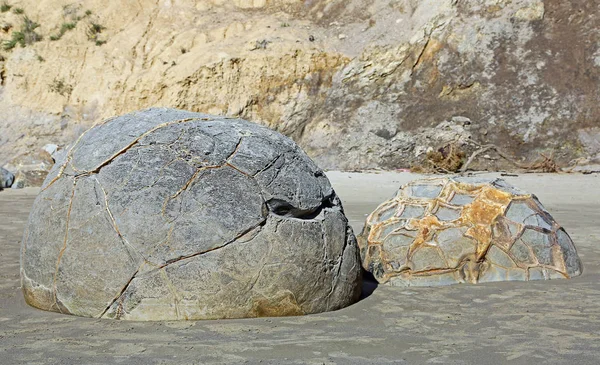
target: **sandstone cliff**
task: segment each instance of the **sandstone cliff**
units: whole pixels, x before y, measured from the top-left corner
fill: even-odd
[[[143,0],[122,2],[43,0],[6,0],[0,12],[0,38],[4,41],[0,66],[0,166],[17,155],[49,143],[66,144],[99,119],[151,106],[166,106],[241,117],[265,124],[296,139],[324,169],[399,168],[421,161],[427,151],[454,142],[466,149],[476,148],[469,141],[494,144],[524,161],[534,161],[540,152],[551,153],[563,165],[576,158],[592,161],[600,159],[600,12],[597,1],[519,0],[303,0]],[[491,165],[501,166],[502,160],[490,160]]]

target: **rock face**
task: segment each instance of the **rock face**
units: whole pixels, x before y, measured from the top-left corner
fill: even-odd
[[[150,109],[108,120],[90,129],[58,159],[35,202],[23,240],[21,274],[25,298],[30,305],[43,309],[82,316],[137,320],[203,319],[298,315],[339,309],[356,301],[360,292],[360,264],[356,240],[344,215],[341,204],[326,177],[293,141],[271,130],[246,121],[169,109]]]
[[[374,275],[379,282],[395,286],[429,286],[497,281],[569,278],[582,274],[582,266],[573,243],[565,230],[558,225],[534,195],[518,190],[500,179],[490,181],[473,178],[439,178],[414,181],[402,187],[394,198],[380,205],[368,218],[364,229],[359,238],[363,267]]]
[[[14,175],[9,171],[5,169],[0,167],[0,190],[6,188],[10,188],[12,185],[14,181]]]
[[[13,156],[48,143],[65,144],[74,141],[80,133],[99,119],[157,105],[245,118],[269,126],[295,139],[322,168],[354,169],[407,167],[422,160],[429,146],[434,149],[458,139],[461,149],[473,148],[468,137],[481,144],[492,143],[516,157],[534,161],[542,151],[554,150],[554,158],[565,165],[577,157],[600,163],[600,136],[597,122],[600,117],[600,9],[595,1],[521,0],[388,0],[234,1],[212,0],[141,0],[124,3],[89,0],[67,3],[52,0],[20,0],[18,4],[28,17],[39,24],[40,41],[4,51],[0,61],[0,166]],[[10,11],[0,14],[0,41],[10,41],[23,23],[23,16]],[[504,160],[485,160],[496,166]]]
[[[10,161],[5,167],[10,170],[16,172],[14,182],[12,188],[36,187],[40,187],[54,164],[54,160],[48,151],[41,149],[37,151],[28,153],[18,156]]]

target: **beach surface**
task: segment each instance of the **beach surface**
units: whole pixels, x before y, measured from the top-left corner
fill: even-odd
[[[506,282],[440,287],[388,287],[365,281],[363,299],[350,307],[334,312],[297,317],[199,321],[141,322],[89,319],[42,311],[26,305],[20,290],[19,271],[19,246],[31,206],[39,189],[7,190],[0,192],[0,364],[204,364],[209,363],[278,364],[600,364],[600,174],[522,174],[503,178],[513,185],[535,194],[559,223],[565,227],[575,243],[584,267],[583,275],[569,280],[525,282]],[[391,172],[373,173],[327,172],[328,176],[341,199],[356,234],[360,233],[365,217],[382,202],[390,198],[401,185],[423,175]],[[484,174],[480,176],[497,177],[501,174]]]

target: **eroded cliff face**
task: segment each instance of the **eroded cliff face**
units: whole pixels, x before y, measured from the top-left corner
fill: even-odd
[[[99,119],[152,106],[164,106],[241,117],[265,124],[294,138],[324,169],[401,168],[421,160],[428,149],[455,142],[467,149],[476,147],[468,141],[493,143],[517,157],[532,160],[541,152],[553,152],[556,159],[565,164],[575,158],[600,159],[600,37],[599,10],[594,1],[484,0],[469,1],[447,0],[354,1],[326,0],[302,1],[253,0],[241,1],[143,0],[128,2],[15,0],[8,3],[12,8],[0,14],[0,38],[8,42],[25,29],[25,45],[2,51],[1,74],[0,165],[15,156],[48,143],[66,144]],[[39,27],[23,27],[25,15]]]

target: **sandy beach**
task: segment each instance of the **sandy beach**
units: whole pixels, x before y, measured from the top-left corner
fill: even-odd
[[[584,266],[584,274],[571,280],[493,283],[442,287],[396,288],[365,282],[363,299],[350,307],[334,312],[298,317],[202,321],[158,322],[136,322],[88,319],[37,310],[26,305],[21,294],[19,278],[19,246],[30,209],[38,189],[8,190],[0,191],[0,364],[203,364],[208,363],[277,364],[600,364],[600,174],[522,174],[503,178],[509,182],[536,195],[559,223],[565,227],[575,243]],[[359,234],[365,218],[379,203],[391,197],[400,185],[422,176],[408,173],[362,173],[328,172],[328,176],[341,199],[355,232]]]

